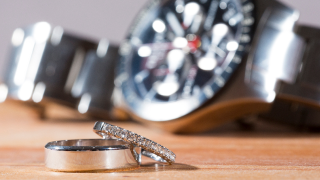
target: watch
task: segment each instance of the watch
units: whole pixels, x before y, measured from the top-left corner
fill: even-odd
[[[263,114],[271,110],[266,116],[281,122],[283,118],[291,124],[302,125],[289,118],[297,115],[298,111],[290,112],[290,106],[297,104],[318,106],[317,95],[315,88],[318,84],[316,56],[318,29],[295,25],[299,17],[299,12],[277,1],[269,0],[264,1],[252,0],[199,0],[185,1],[181,0],[171,1],[165,0],[159,1],[155,0],[150,2],[147,6],[137,17],[133,24],[125,41],[120,48],[120,60],[115,85],[121,92],[123,104],[119,106],[132,115],[136,120],[174,132],[197,132],[204,131],[237,118],[254,114]],[[317,119],[308,120],[304,117],[296,121],[304,120],[310,122],[307,126],[316,127],[320,123],[314,123]],[[285,113],[282,109],[289,109]]]
[[[25,101],[30,99],[35,102],[41,102],[45,99],[52,100],[75,108],[81,113],[107,118],[122,119],[129,117],[135,120],[173,132],[199,132],[207,130],[237,118],[258,114],[274,120],[300,126],[317,127],[318,87],[317,68],[317,40],[320,35],[320,29],[295,25],[299,15],[298,11],[272,0],[151,0],[135,19],[124,42],[119,47],[103,39],[99,43],[66,33],[60,26],[54,27],[47,23],[41,22],[27,28],[15,30],[12,40],[13,51],[4,82],[0,87],[0,99],[5,99],[7,94],[11,97]]]

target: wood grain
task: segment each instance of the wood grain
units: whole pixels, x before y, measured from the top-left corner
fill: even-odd
[[[255,129],[250,131],[243,131],[233,124],[206,133],[194,135],[175,135],[135,123],[109,122],[133,131],[162,144],[177,153],[177,163],[171,166],[156,163],[144,157],[142,166],[138,169],[123,172],[75,173],[64,173],[51,171],[44,167],[44,145],[52,140],[100,138],[92,132],[94,121],[55,120],[40,120],[36,110],[18,103],[9,101],[0,105],[0,179],[97,179],[104,178],[121,179],[125,178],[140,179],[320,179],[320,134],[298,133],[284,127],[270,127],[263,123],[259,123]]]

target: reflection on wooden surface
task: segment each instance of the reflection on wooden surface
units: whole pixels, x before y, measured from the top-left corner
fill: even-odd
[[[316,179],[320,177],[320,134],[304,133],[298,133],[282,127],[268,127],[264,124],[258,125],[254,130],[248,131],[241,130],[232,124],[206,133],[195,135],[175,135],[135,123],[129,122],[109,122],[133,131],[166,146],[177,154],[177,163],[171,166],[155,162],[143,157],[143,163],[140,168],[128,171],[110,173],[106,172],[70,173],[52,172],[44,167],[44,146],[47,142],[55,140],[100,138],[92,132],[94,121],[46,121],[40,120],[37,111],[14,102],[7,102],[0,105],[0,179],[7,179],[11,178],[20,179],[69,179],[73,178],[80,179],[110,178],[117,179],[127,178],[152,179],[256,179]]]

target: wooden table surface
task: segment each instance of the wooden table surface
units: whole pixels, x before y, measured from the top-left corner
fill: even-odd
[[[250,131],[244,131],[232,125],[217,129],[203,134],[191,135],[175,135],[158,130],[135,123],[112,123],[142,135],[164,145],[175,152],[177,156],[176,164],[170,166],[156,163],[144,158],[141,168],[135,170],[110,173],[106,172],[92,173],[66,173],[49,171],[44,165],[44,145],[48,142],[53,140],[99,138],[92,131],[94,121],[83,121],[41,120],[33,109],[11,102],[0,104],[0,179],[100,179],[105,179],[109,178],[116,179],[188,179],[301,179],[320,179],[320,135],[315,133],[299,133],[283,128],[267,127],[263,124]]]

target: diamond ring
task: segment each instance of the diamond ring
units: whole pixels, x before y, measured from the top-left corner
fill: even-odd
[[[134,145],[142,148],[141,150],[141,154],[145,156],[149,157],[157,161],[164,162],[171,164],[175,162],[176,155],[170,150],[167,148],[153,141],[135,133],[117,126],[113,125],[103,122],[96,122],[93,129],[95,133],[105,138],[116,138],[130,143]]]

